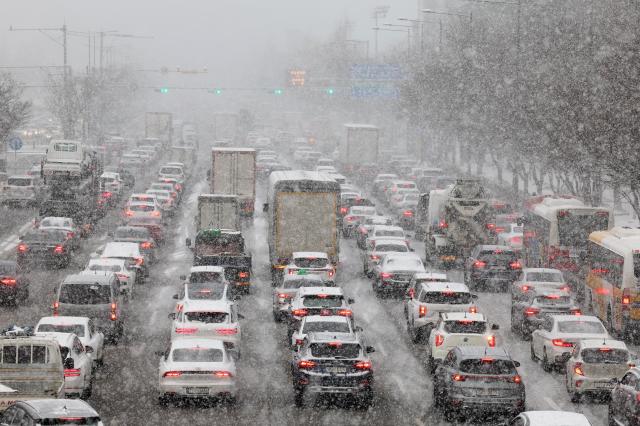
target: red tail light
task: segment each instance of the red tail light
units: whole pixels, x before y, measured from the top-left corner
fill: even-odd
[[[512,382],[518,384],[522,383],[522,381],[521,376],[517,375],[516,375],[511,378]]]
[[[411,217],[413,216],[413,212],[409,210],[403,212],[403,216],[407,217]]]
[[[487,339],[489,347],[495,347],[496,345],[496,339],[495,335],[491,335],[487,337]]]
[[[493,230],[495,230],[496,226],[494,223],[488,223],[484,226],[486,226],[486,229]]]
[[[140,245],[141,248],[144,249],[151,249],[153,246],[154,245],[150,242],[142,242]]]
[[[448,223],[443,219],[441,220],[440,220],[439,224],[439,228],[446,229],[444,228],[448,228]]]
[[[247,278],[249,277],[249,273],[247,272],[239,272],[238,277],[241,278]]]
[[[328,271],[328,275],[329,277],[333,277],[335,273],[335,270],[332,269]]]
[[[298,368],[303,369],[312,369],[316,367],[316,362],[307,360],[302,360],[298,362]]]
[[[344,215],[348,212],[348,209],[345,207],[341,207],[340,209],[340,213]]]
[[[513,261],[515,262],[511,262],[510,265],[511,269],[522,269],[522,266],[520,262],[518,261]]]
[[[627,295],[624,295],[622,298],[622,304],[625,305],[629,305],[631,302],[631,297]]]
[[[0,279],[0,283],[7,286],[12,286],[16,285],[17,281],[15,278],[2,278],[4,279]]]
[[[359,370],[370,370],[372,367],[372,363],[368,361],[359,361],[354,364],[354,367]]]
[[[141,266],[144,262],[144,258],[140,257],[136,257],[135,259],[136,265]]]
[[[75,234],[74,232],[68,232],[67,235],[67,239],[71,239],[74,238]]]
[[[26,244],[20,243],[17,248],[18,252],[23,253],[24,253],[28,250],[28,246]]]
[[[456,374],[452,375],[452,380],[459,382],[462,382],[466,380],[466,376],[459,374]]]
[[[81,370],[79,369],[65,369],[64,372],[64,377],[79,377],[81,373]]]
[[[238,329],[236,328],[219,328],[221,329],[216,329],[216,333],[220,335],[234,335],[238,333]]]
[[[351,317],[352,315],[352,311],[347,309],[343,309],[339,311],[338,310],[338,315],[341,316]]]
[[[180,377],[182,374],[182,372],[178,371],[168,371],[163,374],[163,377],[167,377],[171,378]]]
[[[478,260],[477,260],[473,263],[473,267],[477,269],[481,269],[485,267],[486,266],[486,262]]]
[[[59,302],[57,301],[56,300],[53,304],[54,317],[55,316],[57,316],[59,307]]]
[[[524,312],[526,316],[532,316],[537,315],[540,311],[540,309],[538,308],[530,307],[526,309],[525,310]]]
[[[178,334],[187,335],[194,334],[199,330],[196,328],[176,328],[175,331]]]
[[[126,210],[125,213],[125,214],[127,217],[131,217],[134,216],[134,212],[130,210]]]
[[[175,184],[175,188],[177,191],[181,191],[182,189],[182,185],[178,183]]]
[[[563,339],[553,339],[552,342],[553,345],[559,347],[573,347],[573,343],[564,341]]]
[[[393,274],[389,273],[386,273],[384,272],[380,274],[380,277],[383,279],[387,279],[392,278]]]
[[[291,294],[283,293],[279,293],[278,296],[278,298],[283,299],[291,299],[292,297],[292,295]]]
[[[292,314],[295,316],[304,316],[308,315],[308,310],[306,309],[296,309],[292,311]]]
[[[524,286],[521,286],[521,290],[524,292],[526,292],[530,290],[530,286],[526,285],[522,285]]]
[[[574,315],[582,315],[581,310],[578,308],[574,308],[576,309],[571,309],[570,313]]]
[[[355,217],[351,216],[347,216],[349,217],[346,217],[346,220],[349,222],[351,222],[355,220]]]
[[[441,346],[444,342],[444,336],[439,334],[436,334],[435,337],[435,346],[437,347]]]
[[[584,376],[584,372],[582,367],[582,363],[580,362],[579,362],[574,365],[574,373],[581,376]]]
[[[419,308],[419,318],[422,318],[426,316],[427,312],[427,307],[424,305],[420,305]]]
[[[104,198],[110,198],[112,195],[112,193],[107,191],[103,192],[102,192],[101,196]]]
[[[120,273],[116,273],[116,277],[117,276],[119,280],[124,281],[122,280],[127,280],[129,277],[125,274]]]
[[[64,251],[64,247],[61,245],[56,245],[53,251],[57,254],[62,254]]]
[[[474,306],[470,306],[468,311],[471,313],[478,313],[478,311],[477,306],[473,305]]]
[[[521,244],[522,242],[522,237],[518,236],[514,236],[513,238],[512,236],[510,240],[512,244]]]
[[[232,377],[232,374],[230,372],[226,371],[216,371],[212,373],[217,377],[220,378],[228,378]]]
[[[161,216],[161,212],[156,210],[152,212],[152,216],[156,217],[160,217]]]

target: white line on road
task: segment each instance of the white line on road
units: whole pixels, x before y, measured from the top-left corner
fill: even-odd
[[[544,397],[544,399],[551,408],[556,411],[562,411],[562,410],[558,404],[550,398],[548,397]]]

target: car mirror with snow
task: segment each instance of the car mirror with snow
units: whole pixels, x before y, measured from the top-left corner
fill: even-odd
[[[363,328],[359,326],[356,326],[355,329],[356,332],[363,332]]]
[[[499,330],[500,328],[498,324],[493,324],[492,323],[491,330]]]
[[[348,298],[348,300],[347,300],[349,304],[353,304],[355,303],[355,299],[353,298]]]
[[[365,349],[366,353],[371,353],[375,352],[375,348],[372,346],[365,346],[367,347]]]
[[[518,361],[514,361],[514,366],[517,368],[521,366],[521,363]]]
[[[90,346],[85,346],[85,352],[89,354],[93,353],[94,351],[94,349]]]
[[[170,319],[175,320],[176,316],[176,314],[174,313],[170,313],[169,315],[168,313],[168,318]]]
[[[240,314],[237,315],[239,319],[245,319],[244,315]]]
[[[179,295],[178,294],[174,294],[173,297],[173,299],[177,300],[179,299]]]

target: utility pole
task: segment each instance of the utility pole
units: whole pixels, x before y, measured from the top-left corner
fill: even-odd
[[[375,24],[374,28],[379,28],[378,24],[378,20],[381,16],[383,19],[386,15],[390,7],[388,6],[379,6],[374,9],[373,16]],[[375,59],[378,60],[378,30],[374,30],[374,51]]]

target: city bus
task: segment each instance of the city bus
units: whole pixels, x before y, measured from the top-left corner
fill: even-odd
[[[615,227],[608,231],[598,231],[590,234],[587,249],[587,274],[584,283],[584,295],[585,307],[598,316],[609,329],[611,333],[631,338],[636,342],[640,336],[640,292],[638,288],[638,283],[640,276],[640,228]]]
[[[595,231],[608,230],[613,227],[613,212],[608,207],[595,207],[587,206],[574,196],[536,196],[525,202],[525,212],[523,220],[523,249],[525,264],[529,267],[544,267],[560,269],[569,283],[577,284],[577,274],[586,257],[587,240],[590,234]]]

